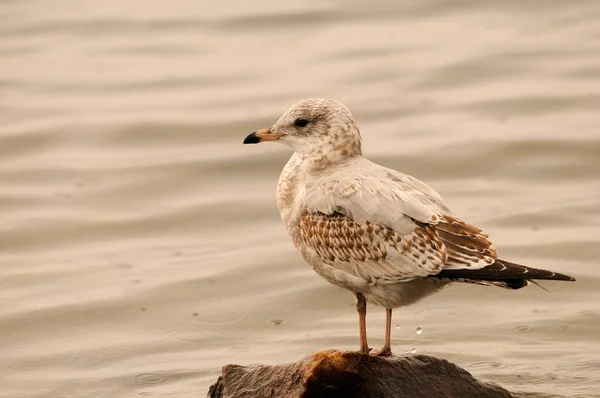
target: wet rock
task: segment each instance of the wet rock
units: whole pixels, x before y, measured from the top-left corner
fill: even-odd
[[[295,363],[271,366],[257,365],[252,366],[226,365],[216,383],[209,388],[208,398],[265,398],[270,397],[311,398],[381,398],[385,397],[408,398],[452,397],[469,398],[508,398],[512,396],[508,391],[496,385],[479,381],[462,368],[443,359],[422,355],[396,356],[385,358],[374,357],[356,352],[343,352],[335,350],[327,350],[314,353]]]

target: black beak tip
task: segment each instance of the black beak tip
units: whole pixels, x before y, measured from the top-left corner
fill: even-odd
[[[253,132],[250,134],[244,139],[243,144],[256,144],[260,142],[260,138],[256,136],[256,132]]]

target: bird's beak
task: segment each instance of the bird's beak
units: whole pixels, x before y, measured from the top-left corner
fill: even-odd
[[[264,128],[266,129],[261,129],[251,133],[244,139],[243,144],[256,144],[261,142],[270,141],[274,141],[278,140],[281,136],[281,134],[272,133],[271,128]]]

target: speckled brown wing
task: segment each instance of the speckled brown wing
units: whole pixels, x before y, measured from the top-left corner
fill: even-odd
[[[484,234],[481,229],[466,223],[458,218],[444,214],[434,226],[436,234],[443,243],[447,252],[447,260],[444,269],[460,269],[464,268],[475,269],[484,267],[494,263],[497,259],[497,254],[496,250],[488,239],[488,235]],[[423,227],[425,224],[418,224]]]
[[[410,233],[400,234],[386,226],[378,225],[367,221],[358,222],[340,213],[327,214],[321,213],[312,213],[304,211],[299,219],[299,232],[303,243],[313,250],[326,264],[360,277],[370,283],[394,283],[435,274],[441,271],[447,259],[445,245],[438,236],[433,225],[416,226]]]
[[[545,279],[574,281],[572,277],[546,270],[533,268],[499,259],[496,250],[492,247],[487,235],[482,233],[481,229],[468,224],[453,216],[442,216],[435,226],[436,233],[445,246],[447,253],[447,260],[443,269],[437,274],[431,276],[462,282],[496,286],[512,289],[518,289],[528,285],[528,280],[537,279]]]

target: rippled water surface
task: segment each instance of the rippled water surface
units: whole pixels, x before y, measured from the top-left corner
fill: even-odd
[[[290,152],[279,145],[241,146],[248,132],[271,124],[291,104],[306,97],[327,96],[346,102],[360,122],[366,155],[378,162],[417,176],[438,190],[457,214],[488,231],[504,258],[575,275],[577,283],[543,282],[549,293],[535,287],[517,291],[456,285],[416,305],[394,311],[393,346],[398,353],[413,350],[450,359],[480,377],[530,397],[594,397],[600,390],[600,28],[600,4],[596,1],[265,1],[80,1],[1,0],[0,9],[0,396],[58,397],[203,396],[225,363],[285,363],[322,348],[358,348],[357,318],[351,295],[321,280],[296,254],[280,221],[275,202],[275,183]],[[369,307],[369,333],[372,347],[383,343],[384,309]]]

